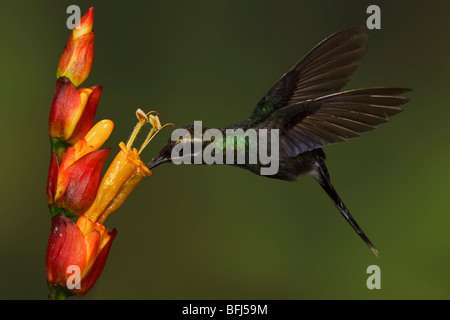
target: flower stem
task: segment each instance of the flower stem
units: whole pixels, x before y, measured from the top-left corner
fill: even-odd
[[[65,152],[67,148],[71,146],[71,145],[66,142],[56,138],[50,138],[51,146],[54,153],[56,154],[58,158],[58,162],[60,163]]]
[[[72,295],[68,289],[57,285],[53,285],[51,283],[48,287],[49,291],[48,298],[50,300],[65,300],[70,296]]]
[[[62,214],[70,218],[77,216],[76,214],[69,212],[69,211],[62,208],[57,207],[53,205],[51,205],[50,207],[49,205],[50,212],[52,217],[57,215],[58,214]]]

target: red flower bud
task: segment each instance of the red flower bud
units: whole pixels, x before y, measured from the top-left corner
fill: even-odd
[[[74,120],[78,120],[79,119],[74,119],[79,112],[80,114],[81,100],[80,95],[75,87],[68,78],[62,77],[57,80],[56,88],[50,111],[49,120],[49,134],[51,138],[56,138],[65,141],[70,137],[76,124]]]
[[[57,79],[64,76],[70,79],[73,84],[77,87],[87,78],[90,72],[93,60],[94,42],[95,34],[91,31],[92,29],[94,16],[93,11],[93,7],[90,7],[86,14],[82,17],[69,38],[59,62],[57,72]]]
[[[63,141],[70,145],[74,144],[84,136],[92,127],[98,103],[102,89],[101,85],[96,86],[89,88],[81,88],[77,90],[67,77],[62,77],[58,79],[49,117],[49,134],[52,139]]]
[[[76,224],[63,215],[57,215],[52,218],[52,224],[46,254],[46,262],[47,282],[49,286],[50,294],[50,298],[55,298],[56,293],[62,291],[67,294],[84,295],[92,288],[99,277],[103,269],[113,241],[117,233],[115,229],[110,233],[102,224],[93,222],[82,216]]]

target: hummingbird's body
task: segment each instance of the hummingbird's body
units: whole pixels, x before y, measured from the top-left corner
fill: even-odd
[[[260,162],[259,159],[254,163],[249,162],[252,147],[257,153],[259,149],[259,130],[264,129],[271,130],[278,129],[276,125],[269,122],[258,122],[246,120],[240,123],[222,128],[213,128],[220,131],[222,138],[217,140],[214,136],[212,141],[202,141],[202,154],[209,146],[210,150],[220,150],[222,154],[220,163],[242,168],[250,171],[261,176],[261,168],[268,166]],[[278,151],[279,169],[274,175],[265,175],[266,177],[289,181],[295,181],[300,174],[307,173],[314,169],[314,165],[317,161],[322,162],[326,156],[321,148],[305,152],[295,157],[290,157],[281,147]],[[227,130],[235,131],[240,130],[247,132],[254,129],[255,135],[255,139],[240,136],[236,137],[232,136],[231,139],[227,134]],[[236,159],[231,163],[227,161],[228,149],[233,145],[233,159]],[[238,150],[243,150],[245,160],[242,164],[237,162],[238,156]],[[190,125],[184,127],[190,134],[193,139],[194,136],[194,126]],[[272,154],[271,145],[271,140],[269,135],[267,143],[268,153]],[[172,153],[172,143],[168,143],[169,149],[161,153]],[[192,144],[195,142],[190,140],[185,137],[183,143]],[[201,135],[203,136],[204,132],[212,128],[203,127]],[[203,165],[208,163],[201,161]],[[195,164],[194,159],[190,162]],[[194,157],[193,151],[191,156]],[[156,157],[155,159],[151,161],[156,161]]]
[[[222,152],[225,164],[230,144],[234,145],[234,158],[240,144],[245,147],[245,161],[231,164],[261,175],[262,168],[266,165],[258,161],[250,163],[250,153],[263,147],[260,140],[261,130],[271,131],[276,130],[278,134],[276,141],[277,150],[271,149],[272,139],[269,133],[264,141],[269,154],[278,150],[278,169],[276,173],[265,176],[293,182],[301,174],[308,173],[322,186],[346,220],[373,251],[377,255],[376,249],[352,217],[332,185],[325,163],[326,156],[322,149],[326,145],[344,141],[360,136],[362,132],[373,130],[379,125],[388,121],[388,117],[401,112],[400,106],[408,101],[402,94],[410,90],[396,87],[375,87],[338,92],[347,83],[366,51],[364,44],[368,37],[364,27],[357,26],[345,29],[332,35],[317,45],[277,82],[259,102],[249,117],[238,124],[219,129],[223,139],[202,139],[207,128],[202,128],[201,137],[195,136],[194,126],[185,126],[188,135],[176,141],[169,140],[160,152],[147,166],[151,169],[162,163],[174,160],[173,152],[178,143],[193,144],[201,139],[201,152]],[[238,137],[227,138],[227,132],[231,129],[241,129],[245,132],[252,130],[256,133],[257,139]],[[195,158],[195,152],[190,155]]]

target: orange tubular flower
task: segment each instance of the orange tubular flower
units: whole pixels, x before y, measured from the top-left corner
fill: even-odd
[[[77,87],[87,78],[90,72],[93,61],[94,41],[95,34],[92,31],[94,16],[94,11],[92,5],[85,15],[80,20],[74,29],[65,47],[58,66],[57,73],[57,79],[64,76],[70,79],[73,84]]]
[[[50,236],[48,242],[46,258],[47,281],[49,288],[49,298],[54,299],[64,299],[71,295],[76,295],[81,296],[85,294],[92,288],[99,277],[105,264],[113,241],[117,233],[115,229],[111,232],[99,223],[94,223],[81,216],[76,224],[63,215],[60,214],[53,217]]]
[[[136,114],[139,120],[126,145],[122,141],[119,145],[121,149],[111,164],[104,176],[101,182],[95,199],[92,206],[83,214],[93,222],[103,223],[108,215],[119,208],[144,177],[151,175],[151,171],[147,168],[140,158],[140,154],[151,140],[162,128],[168,124],[161,126],[158,117],[151,114],[146,114],[139,108]],[[139,151],[131,147],[142,126],[149,122],[152,126],[151,130]]]

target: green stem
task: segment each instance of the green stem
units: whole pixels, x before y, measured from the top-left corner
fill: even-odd
[[[77,216],[76,214],[70,212],[65,209],[57,207],[53,205],[51,205],[50,207],[49,205],[50,212],[52,216],[52,217],[57,215],[58,214],[62,214],[69,218],[71,218]]]
[[[69,296],[73,295],[68,289],[60,286],[56,285],[49,284],[48,288],[49,290],[48,300],[66,300]]]
[[[63,156],[67,148],[71,146],[70,144],[66,142],[56,138],[50,138],[50,141],[53,152],[57,155],[59,162],[61,162]]]

